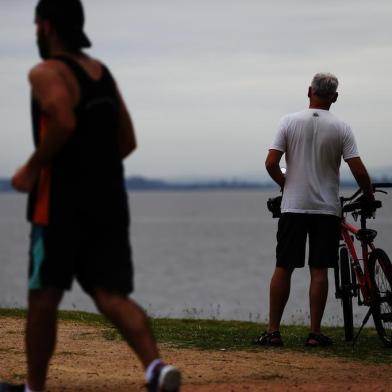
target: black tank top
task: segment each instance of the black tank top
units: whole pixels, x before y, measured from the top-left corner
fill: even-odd
[[[78,222],[80,220],[108,224],[129,224],[129,218],[126,189],[125,190],[122,160],[119,149],[119,104],[116,91],[115,83],[108,69],[103,64],[103,74],[99,80],[93,80],[77,62],[67,57],[62,56],[54,58],[62,61],[68,66],[79,83],[80,93],[80,99],[78,104],[74,109],[76,120],[76,126],[70,138],[53,160],[49,168],[50,178],[48,182],[48,225]],[[32,108],[33,131],[35,144],[39,145],[41,136],[40,131],[42,114],[38,104],[33,99]],[[29,198],[28,209],[28,219],[34,222],[34,215],[37,208],[39,199],[43,198],[39,180]]]

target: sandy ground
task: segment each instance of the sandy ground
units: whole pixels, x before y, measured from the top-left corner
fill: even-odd
[[[210,392],[301,391],[392,391],[392,365],[374,365],[331,358],[323,358],[314,353],[305,354],[271,351],[249,352],[211,352],[172,348],[163,346],[160,350],[166,362],[176,364],[183,372],[183,392]],[[144,391],[143,371],[136,358],[122,341],[109,341],[103,338],[104,328],[82,325],[71,322],[61,322],[59,329],[59,340],[56,352],[51,364],[47,387],[49,391],[121,392]],[[11,382],[23,382],[25,378],[25,362],[23,338],[24,321],[10,318],[1,318],[0,323],[0,378]]]

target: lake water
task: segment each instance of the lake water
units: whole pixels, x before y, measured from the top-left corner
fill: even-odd
[[[275,240],[277,220],[272,218],[266,208],[266,199],[275,195],[275,191],[240,191],[222,192],[205,191],[201,192],[135,192],[130,195],[132,218],[131,237],[134,251],[135,279],[136,288],[133,296],[152,316],[167,317],[207,318],[266,321],[268,313],[268,294],[270,277],[274,268]],[[26,201],[23,195],[1,193],[0,201],[0,307],[26,307],[27,254],[29,227],[24,218]],[[291,296],[284,315],[284,323],[306,323],[308,319],[308,295],[309,275],[308,268],[294,271]],[[376,220],[370,222],[369,227],[380,231],[375,243],[392,255],[392,194],[380,197],[384,206]],[[95,311],[93,303],[75,283],[73,290],[66,295],[62,305],[63,309]],[[324,319],[325,324],[342,325],[342,314],[340,302],[334,298],[334,286],[331,272],[329,298]],[[355,306],[354,311],[357,324],[362,320],[365,310]],[[344,190],[344,194],[349,195],[351,190]]]

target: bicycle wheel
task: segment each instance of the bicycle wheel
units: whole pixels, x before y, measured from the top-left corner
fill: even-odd
[[[373,287],[371,292],[372,298],[372,312],[375,325],[378,334],[383,343],[387,347],[392,347],[392,264],[387,254],[381,249],[376,249],[370,254],[369,261],[369,271]]]
[[[340,250],[339,259],[341,290],[341,295],[343,310],[344,325],[345,337],[346,341],[351,341],[353,338],[353,310],[352,306],[351,275],[351,270],[350,261],[348,256],[348,252],[346,247],[342,247]]]

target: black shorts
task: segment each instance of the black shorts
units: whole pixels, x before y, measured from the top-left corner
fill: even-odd
[[[338,258],[338,251],[340,236],[341,219],[335,215],[315,214],[291,213],[283,213],[279,221],[278,226],[276,256],[277,257],[276,266],[288,268],[300,268],[305,266],[305,253],[307,236],[309,235],[309,256],[308,260],[309,266],[317,268],[332,268],[336,265]]]
[[[55,226],[45,226],[33,224],[31,231],[29,271],[29,289],[57,288],[65,290],[69,290],[75,277],[85,292],[92,293],[93,289],[100,288],[123,294],[128,294],[133,291],[133,271],[131,250],[127,226],[120,227],[112,225],[82,224]]]

